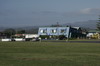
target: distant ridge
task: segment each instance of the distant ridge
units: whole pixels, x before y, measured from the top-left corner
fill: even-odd
[[[68,23],[62,25],[65,26],[67,25],[77,27],[77,26],[80,27],[88,28],[92,29],[96,29],[96,26],[97,20],[91,20],[87,21],[84,21],[80,22]]]
[[[88,28],[92,29],[96,29],[96,26],[97,20],[87,20],[89,21],[85,21],[79,22],[69,23],[61,24],[62,26],[66,26],[79,27]],[[0,31],[2,31],[9,28],[18,29],[30,30],[31,29],[37,29],[41,26],[26,26],[22,27],[0,27]],[[43,25],[46,26],[51,26],[49,25]]]
[[[8,28],[6,27],[0,27],[0,32],[1,32],[6,29]]]

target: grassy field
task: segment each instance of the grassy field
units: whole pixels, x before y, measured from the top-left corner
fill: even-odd
[[[58,42],[0,42],[0,66],[100,66],[100,45],[99,43],[95,44],[97,43],[74,43]]]

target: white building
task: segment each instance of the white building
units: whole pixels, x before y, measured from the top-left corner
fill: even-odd
[[[38,38],[40,36],[37,34],[24,34],[25,36],[25,38]]]

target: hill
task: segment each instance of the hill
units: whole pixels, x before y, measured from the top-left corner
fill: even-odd
[[[97,20],[89,20],[89,21],[77,22],[72,23],[68,23],[64,24],[64,26],[68,25],[73,26],[75,26],[78,27],[76,26],[81,27],[93,29],[96,29],[96,26]]]
[[[84,28],[96,29],[96,23],[97,23],[97,20],[89,20],[90,21],[74,22],[74,23],[66,23],[66,24],[61,24],[62,26],[83,27]],[[37,31],[40,26],[24,26],[24,27],[0,27],[0,31],[2,31],[9,28],[12,28],[17,30],[28,30],[28,32],[31,32],[31,30],[33,30],[32,32],[35,31],[37,33]],[[50,26],[50,25],[47,25],[47,26]],[[45,25],[44,25],[45,26]],[[34,30],[33,29],[34,29]]]

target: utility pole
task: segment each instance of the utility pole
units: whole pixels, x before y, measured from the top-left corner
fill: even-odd
[[[59,39],[59,31],[58,26],[59,28],[59,22],[57,22],[57,30],[58,38],[56,39]]]
[[[57,27],[59,27],[60,26],[58,21],[57,23]]]

